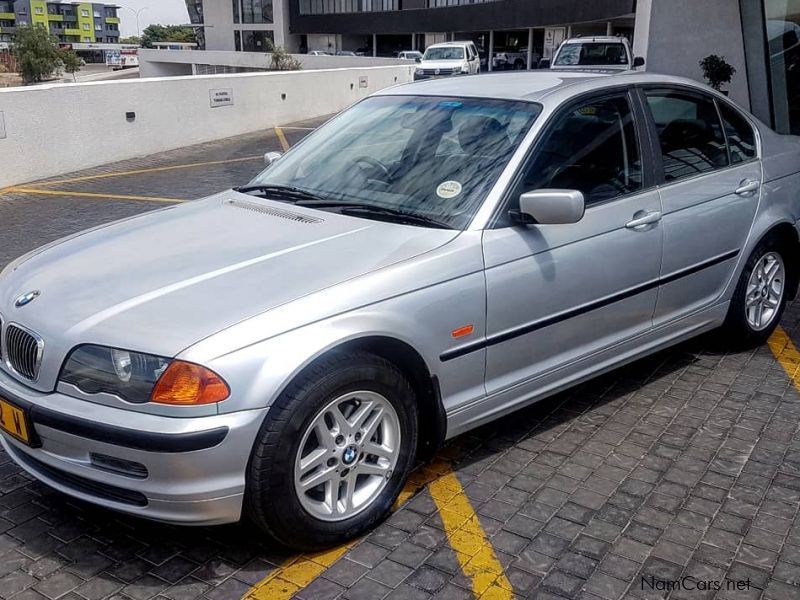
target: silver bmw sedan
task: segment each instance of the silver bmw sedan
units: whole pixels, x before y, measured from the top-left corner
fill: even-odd
[[[387,515],[415,461],[451,437],[639,357],[713,329],[738,346],[765,342],[798,287],[798,221],[800,214],[800,139],[776,134],[723,96],[689,80],[646,74],[612,75],[546,72],[463,77],[394,87],[367,98],[328,122],[244,187],[93,229],[46,246],[14,261],[0,274],[0,440],[10,456],[32,475],[67,494],[127,513],[173,523],[218,524],[249,518],[280,542],[302,549],[322,548],[359,535]]]

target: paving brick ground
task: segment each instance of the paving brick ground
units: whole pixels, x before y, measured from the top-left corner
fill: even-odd
[[[730,354],[705,337],[638,362],[455,440],[446,452],[517,597],[594,600],[646,599],[800,600],[800,394],[769,348]],[[187,529],[155,524],[115,514],[71,499],[32,480],[0,452],[0,599],[139,600],[155,598],[175,600],[240,598],[289,556],[244,526]],[[422,491],[298,594],[303,600],[474,598],[447,538],[430,492]],[[14,194],[0,194],[0,263],[62,234],[158,206],[147,203]],[[51,188],[107,193],[191,198],[241,183],[260,169],[256,160],[194,170],[190,169],[83,182]],[[109,166],[106,171],[130,170],[195,161],[240,158],[279,148],[272,132]],[[781,326],[800,347],[800,302],[789,307]],[[685,578],[689,586],[712,589],[652,590],[647,584]],[[726,581],[747,582],[747,589],[725,589]],[[303,130],[286,130],[291,142]]]

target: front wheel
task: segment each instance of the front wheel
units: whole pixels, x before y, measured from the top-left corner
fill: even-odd
[[[734,293],[722,331],[723,335],[731,342],[740,347],[751,347],[766,342],[779,323],[786,304],[789,281],[783,248],[777,243],[768,240],[756,248],[746,264]]]
[[[246,499],[249,516],[263,529],[283,544],[305,551],[326,548],[360,535],[385,517],[398,495],[413,463],[417,441],[417,416],[414,392],[403,373],[388,361],[366,352],[338,353],[321,360],[293,382],[270,409],[258,437],[249,466]]]

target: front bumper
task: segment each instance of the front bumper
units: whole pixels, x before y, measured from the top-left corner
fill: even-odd
[[[414,81],[417,81],[433,79],[440,79],[460,76],[468,74],[466,73],[458,72],[452,73],[435,75],[435,74],[427,75],[429,74],[419,74],[415,72],[414,75]]]
[[[139,413],[87,402],[58,393],[42,394],[23,387],[0,370],[0,395],[28,413],[35,436],[33,448],[5,434],[0,434],[0,443],[14,461],[36,478],[66,494],[112,509],[150,519],[173,523],[206,525],[236,522],[241,516],[247,463],[257,434],[267,409],[193,418],[177,418]]]

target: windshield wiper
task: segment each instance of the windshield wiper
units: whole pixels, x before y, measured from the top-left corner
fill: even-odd
[[[257,184],[255,185],[250,185],[234,188],[235,191],[242,193],[261,192],[268,195],[281,196],[290,200],[295,203],[297,203],[302,200],[318,201],[325,202],[327,199],[302,189],[293,186],[278,184]]]
[[[299,200],[295,203],[300,206],[304,206],[314,208],[334,208],[339,210],[342,214],[355,213],[363,213],[384,216],[393,217],[399,222],[414,224],[443,229],[453,229],[453,227],[445,223],[429,217],[389,207],[370,205],[352,202],[342,202],[314,199],[307,200]]]

